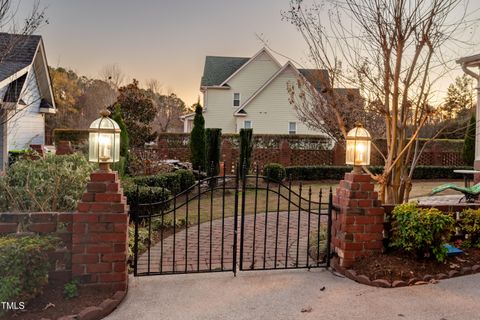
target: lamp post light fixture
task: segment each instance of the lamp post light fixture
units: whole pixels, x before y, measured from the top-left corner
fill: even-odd
[[[109,117],[110,113],[107,109],[100,112],[101,117],[93,121],[89,129],[89,161],[92,162],[99,163],[101,171],[109,172],[111,163],[119,162],[120,156],[120,134],[121,130],[118,124]]]
[[[353,172],[358,174],[362,173],[362,166],[366,166],[370,164],[371,140],[371,135],[362,125],[358,123],[355,128],[349,131],[346,138],[346,165],[353,165]]]

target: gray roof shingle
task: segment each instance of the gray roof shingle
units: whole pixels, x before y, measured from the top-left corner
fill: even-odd
[[[0,33],[0,81],[3,80],[31,64],[35,55],[39,43],[41,39],[41,36],[35,35],[21,35],[4,33]]]
[[[201,86],[217,86],[222,83],[250,59],[251,58],[234,57],[207,56],[205,61],[204,72],[201,81]]]
[[[316,88],[318,92],[322,92],[323,88],[322,87],[322,82],[326,81],[328,84],[329,80],[329,74],[328,70],[322,69],[298,69],[299,72]]]

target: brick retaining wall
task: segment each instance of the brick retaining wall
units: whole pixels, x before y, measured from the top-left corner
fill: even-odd
[[[0,214],[0,235],[17,234],[30,234],[51,235],[56,236],[62,240],[62,246],[54,251],[49,253],[51,269],[50,272],[50,278],[63,281],[69,281],[71,277],[72,261],[71,263],[72,249],[72,226],[73,212],[40,212],[18,213],[4,212]]]

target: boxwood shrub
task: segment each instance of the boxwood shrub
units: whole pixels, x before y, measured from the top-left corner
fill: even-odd
[[[180,191],[184,191],[189,188],[195,184],[195,176],[192,171],[184,169],[181,169],[174,172],[178,177],[180,185]]]
[[[286,172],[285,168],[281,164],[275,163],[272,163],[265,165],[263,169],[263,175],[266,177],[271,181],[276,182],[280,182],[284,180],[286,176]]]
[[[178,175],[174,173],[167,173],[165,174],[161,174],[146,176],[142,176],[134,177],[132,180],[135,185],[142,186],[155,187],[166,188],[174,194],[180,192],[180,179]]]
[[[291,177],[292,180],[339,180],[343,179],[345,173],[351,171],[353,167],[347,166],[291,166],[285,168],[287,177]],[[462,169],[470,170],[473,168],[466,166],[417,166],[414,171],[413,179],[460,179],[464,177],[460,174],[455,173],[452,171]],[[373,174],[379,174],[383,172],[383,166],[370,166],[369,169]]]
[[[416,202],[412,202],[396,206],[392,212],[392,231],[391,246],[401,250],[415,254],[419,258],[433,257],[440,262],[446,258],[447,254],[447,249],[443,246],[450,238],[455,226],[455,221],[453,217],[435,208],[419,208]]]
[[[137,212],[141,215],[149,214],[148,210],[151,209],[151,213],[154,214],[169,208],[170,204],[167,200],[171,197],[171,193],[168,189],[160,187],[138,186],[131,183],[126,183],[128,184],[123,184],[124,194],[127,198],[127,202],[130,207],[130,213],[133,214]],[[143,209],[138,206],[141,204],[156,203],[161,202],[161,204],[147,207]],[[131,216],[131,221],[134,221],[134,216]]]
[[[60,239],[49,236],[44,236],[35,235],[31,236],[0,236],[0,301],[27,301],[42,292],[42,287],[48,283],[48,273],[50,268],[48,252],[54,250]]]

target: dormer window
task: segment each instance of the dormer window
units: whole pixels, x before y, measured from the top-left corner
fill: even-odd
[[[240,105],[240,93],[234,93],[233,96],[233,107],[239,107]]]

